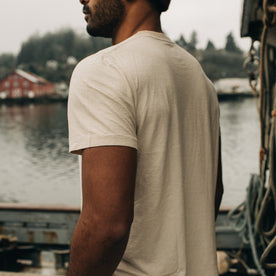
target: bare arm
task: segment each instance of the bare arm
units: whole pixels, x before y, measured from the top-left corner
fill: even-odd
[[[222,169],[221,152],[221,137],[219,137],[219,151],[218,164],[217,181],[216,187],[215,202],[215,218],[217,218],[219,210],[220,205],[221,203],[223,192],[223,188],[222,173]]]
[[[121,259],[128,241],[129,232],[133,218],[133,212],[135,181],[136,167],[136,150],[128,147],[109,146],[105,147],[97,147],[84,150],[82,156],[82,174],[83,196],[83,209],[73,235],[71,246],[70,260],[68,276],[82,276],[86,275],[101,276],[109,276],[113,274]]]

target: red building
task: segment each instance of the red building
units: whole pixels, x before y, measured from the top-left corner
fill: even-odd
[[[53,94],[55,91],[55,85],[43,78],[29,72],[25,71],[18,69],[0,81],[0,99],[11,98],[34,98]]]

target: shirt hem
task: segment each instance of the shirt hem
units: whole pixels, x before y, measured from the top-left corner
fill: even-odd
[[[72,153],[78,153],[82,150],[88,148],[104,146],[124,146],[133,148],[138,149],[137,143],[137,139],[136,139],[132,137],[116,135],[112,135],[104,136],[96,135],[98,136],[81,137],[77,137],[70,143],[69,148],[69,152]]]

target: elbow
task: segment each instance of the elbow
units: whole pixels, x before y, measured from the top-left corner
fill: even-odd
[[[111,245],[114,244],[120,243],[122,241],[128,240],[129,235],[131,227],[131,223],[118,221],[116,222],[109,222],[98,224],[97,227],[98,230],[97,233],[98,234],[93,237],[96,239],[100,242]]]
[[[132,219],[114,219],[98,218],[94,218],[94,219],[90,217],[91,218],[84,218],[82,219],[82,223],[89,232],[89,236],[91,236],[91,239],[96,240],[99,242],[108,243],[116,243],[126,239],[128,239],[132,223]]]
[[[114,243],[118,242],[122,240],[128,239],[131,227],[133,220],[133,216],[131,215],[132,216],[115,215],[113,214],[112,216],[108,216],[105,218],[101,217],[97,222],[97,225],[99,230],[102,234],[104,239]]]
[[[106,239],[116,243],[122,240],[128,239],[132,223],[127,221],[126,222],[118,221],[119,222],[114,222],[107,225],[105,233],[106,237],[105,237]]]

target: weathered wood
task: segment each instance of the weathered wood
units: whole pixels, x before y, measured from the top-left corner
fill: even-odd
[[[76,207],[54,206],[31,206],[7,204],[0,204],[0,235],[11,235],[17,238],[19,243],[41,244],[54,245],[69,245],[70,243],[73,232],[80,213],[80,209]]]
[[[12,235],[18,239],[18,243],[35,244],[50,246],[69,246],[74,229],[80,213],[79,207],[65,206],[43,206],[8,204],[0,204],[0,235]],[[216,228],[217,248],[221,250],[239,248],[242,242],[238,234],[229,222],[227,218],[228,209],[224,209],[220,211],[216,224]]]
[[[42,205],[26,204],[4,203],[0,203],[0,210],[21,210],[19,211],[26,210],[30,210],[43,212],[44,211],[58,212],[62,211],[71,212],[80,212],[80,206],[64,205]]]

